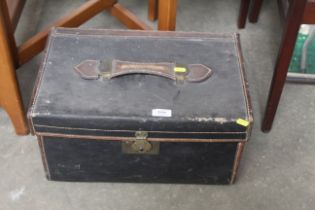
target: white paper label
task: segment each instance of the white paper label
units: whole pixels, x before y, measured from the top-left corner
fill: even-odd
[[[172,117],[172,110],[166,109],[153,109],[152,112],[152,116],[155,117]]]

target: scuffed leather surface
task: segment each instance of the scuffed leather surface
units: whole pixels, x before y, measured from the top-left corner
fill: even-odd
[[[122,153],[121,142],[115,141],[107,141],[55,138],[45,137],[43,143],[49,170],[49,174],[48,179],[58,181],[88,181],[127,182],[170,183],[218,184],[229,184],[231,177],[237,145],[237,143],[214,143],[172,142],[164,142],[160,144],[160,150],[159,155],[132,155]]]
[[[47,58],[43,66],[43,76],[38,85],[38,92],[30,115],[36,131],[41,129],[35,125],[45,125],[63,127],[80,128],[110,130],[140,130],[202,132],[246,132],[246,128],[235,124],[237,118],[249,119],[246,106],[236,45],[235,35],[205,38],[205,37],[182,38],[178,37],[138,36],[121,36],[83,35],[76,34],[73,28],[71,33],[55,30],[51,35],[47,52]],[[213,75],[205,81],[200,83],[191,83],[185,82],[180,85],[169,79],[151,75],[128,75],[110,80],[83,80],[74,72],[73,67],[88,59],[99,60],[106,59],[111,60],[115,59],[139,62],[174,62],[184,64],[204,64],[213,70]],[[172,117],[168,118],[152,117],[151,113],[152,109],[172,109]]]

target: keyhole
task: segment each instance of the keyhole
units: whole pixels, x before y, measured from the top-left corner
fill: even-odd
[[[144,148],[142,147],[140,147],[139,152],[144,152]]]

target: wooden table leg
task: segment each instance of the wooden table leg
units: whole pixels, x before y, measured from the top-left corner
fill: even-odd
[[[298,33],[302,20],[307,0],[292,0],[288,13],[285,24],[285,26],[282,37],[282,40],[278,56],[271,85],[267,104],[265,112],[264,119],[262,123],[262,131],[267,132],[271,130],[273,122],[280,99],[285,82],[289,66],[295,45]]]
[[[260,12],[263,1],[264,0],[253,0],[251,11],[249,15],[249,21],[253,23],[255,23],[259,20],[258,19]]]
[[[238,22],[238,28],[242,29],[243,28],[245,27],[248,14],[249,7],[250,3],[250,0],[241,0],[239,15]]]
[[[19,89],[17,82],[16,77],[12,52],[10,49],[8,36],[6,28],[6,24],[3,12],[0,8],[0,105],[5,109],[11,120],[15,128],[16,133],[19,135],[25,135],[29,133],[28,127],[26,121]]]
[[[158,30],[170,31],[174,31],[176,28],[176,16],[177,4],[177,0],[159,0],[158,3]]]
[[[152,21],[153,21],[157,20],[158,16],[158,1],[160,0],[149,0],[148,5],[148,19]]]

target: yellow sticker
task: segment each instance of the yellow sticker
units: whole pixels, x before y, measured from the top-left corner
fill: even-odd
[[[175,67],[174,70],[175,72],[180,73],[184,73],[188,70],[184,67]]]
[[[240,119],[237,119],[236,123],[239,125],[246,127],[248,127],[250,123],[250,122],[244,119],[238,118]]]

